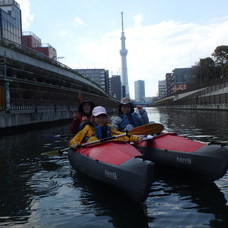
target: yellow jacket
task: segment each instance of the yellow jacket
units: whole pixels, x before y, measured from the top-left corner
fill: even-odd
[[[82,144],[85,137],[89,137],[88,138],[87,142],[91,142],[96,140],[100,140],[95,136],[95,131],[94,127],[90,125],[86,125],[83,129],[76,134],[70,141],[70,147],[73,147],[73,145],[78,144],[76,145]],[[133,142],[137,142],[139,137],[131,135],[133,136],[127,137],[129,136],[123,136],[112,140],[124,141],[124,140]],[[113,136],[123,134],[123,132],[118,131],[113,127],[111,125],[107,125],[111,127],[111,135]]]

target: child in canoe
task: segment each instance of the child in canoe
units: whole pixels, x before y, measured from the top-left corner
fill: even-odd
[[[123,134],[123,132],[117,131],[114,127],[109,124],[108,123],[108,118],[107,113],[105,108],[101,106],[98,106],[93,109],[92,114],[92,123],[88,125],[87,125],[72,138],[70,142],[70,147],[72,148],[76,148],[79,144],[90,142],[109,137]],[[126,141],[130,141],[136,143],[140,142],[142,138],[135,136],[131,135],[133,136],[123,136],[115,139],[117,140]]]

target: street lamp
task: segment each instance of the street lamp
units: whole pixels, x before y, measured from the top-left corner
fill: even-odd
[[[66,57],[57,57],[57,61],[60,59],[64,59]]]

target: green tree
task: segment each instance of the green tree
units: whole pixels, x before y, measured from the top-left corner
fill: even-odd
[[[214,60],[212,58],[208,57],[206,58],[200,59],[200,60],[193,69],[196,77],[195,79],[197,84],[202,84],[206,82],[208,82],[215,79],[219,77],[219,69],[216,65]]]
[[[212,54],[213,58],[214,56],[215,62],[216,64],[221,67],[221,72],[223,77],[228,76],[228,70],[227,72],[228,68],[227,66],[228,62],[228,46],[224,45],[220,46],[216,47],[216,48]]]

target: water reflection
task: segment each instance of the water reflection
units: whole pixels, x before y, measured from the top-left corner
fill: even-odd
[[[39,189],[34,187],[35,183],[30,183],[33,178],[35,173],[39,173],[40,169],[40,154],[44,149],[43,144],[42,133],[45,129],[33,129],[29,130],[25,130],[18,134],[17,133],[10,135],[2,135],[0,139],[0,221],[1,227],[7,225],[13,226],[16,224],[26,224],[29,220],[32,214],[32,203],[36,196]]]
[[[212,141],[216,139],[223,140],[228,140],[228,111],[216,111],[194,110],[188,110],[168,109],[170,110],[163,109],[159,109],[160,121],[165,127],[165,131],[173,131],[179,134],[196,135],[202,135],[202,139],[206,135],[210,135]]]
[[[0,140],[0,184],[0,202],[1,208],[0,212],[1,222],[6,222],[10,220],[18,221],[16,223],[22,223],[28,220],[29,216],[31,215],[30,210],[30,204],[32,200],[34,193],[32,189],[26,184],[31,177],[33,172],[37,171],[37,159],[32,155],[33,151],[31,151],[33,147],[31,146],[36,146],[36,142],[32,143],[31,136],[25,133],[20,135],[20,137],[15,136],[2,136]]]
[[[110,187],[96,182],[72,169],[66,156],[46,157],[39,155],[43,152],[67,146],[68,139],[44,138],[48,135],[68,134],[69,124],[63,124],[45,128],[28,130],[18,134],[1,136],[0,141],[0,227],[8,226],[13,227],[122,227],[195,227],[203,226],[220,227],[228,227],[228,213],[227,202],[228,196],[227,175],[214,184],[209,184],[192,182],[171,176],[159,174],[151,187],[151,192],[144,205],[134,204]],[[208,141],[213,139],[222,140],[228,140],[228,112],[165,110],[150,108],[148,112],[150,119],[164,124],[167,131],[173,131],[203,141]]]
[[[75,172],[73,175],[74,182],[74,186],[81,189],[80,201],[83,206],[85,211],[92,208],[94,210],[95,216],[100,217],[106,216],[110,217],[109,221],[116,227],[148,227],[148,223],[153,221],[153,217],[148,217],[146,204],[138,204],[134,203],[129,200],[123,195],[114,189],[109,186],[103,184],[93,180],[84,175],[79,172]]]
[[[225,227],[228,223],[228,210],[227,201],[224,195],[215,183],[206,183],[187,179],[183,177],[176,178],[172,176],[166,174],[166,175],[157,175],[157,182],[152,186],[151,193],[152,191],[151,197],[161,197],[166,198],[167,202],[165,203],[170,204],[172,201],[171,197],[179,200],[172,206],[182,208],[178,215],[181,217],[183,212],[183,218],[185,218],[183,209],[185,210],[187,215],[186,217],[190,216],[189,209],[193,215],[195,210],[197,215],[198,213],[203,214],[213,215],[208,221],[211,227]],[[203,225],[204,221],[200,217],[196,218],[196,224],[200,226],[200,221]],[[194,225],[194,221],[187,221],[180,221],[186,225]]]

